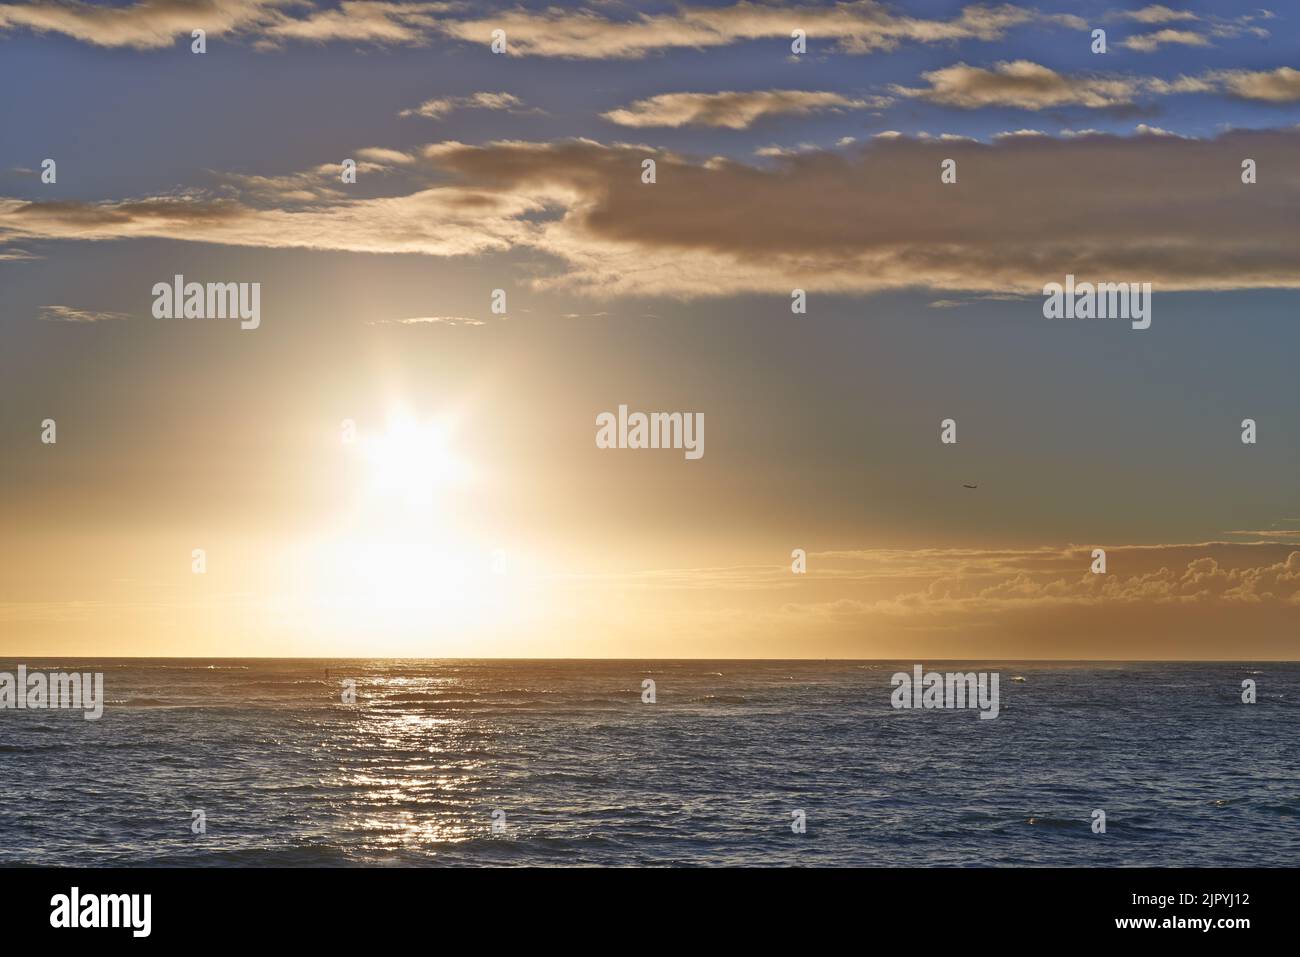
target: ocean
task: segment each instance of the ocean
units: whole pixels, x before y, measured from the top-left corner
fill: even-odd
[[[144,866],[689,865],[792,866],[1300,866],[1300,666],[1296,664],[924,662],[927,670],[999,673],[999,717],[981,720],[977,710],[895,710],[890,676],[917,663],[876,661],[50,660],[0,661],[0,670],[103,672],[106,703],[101,719],[87,722],[80,711],[0,710],[0,865]],[[1257,703],[1241,702],[1246,678],[1257,682]],[[644,680],[654,681],[654,703],[642,702]],[[1105,813],[1105,833],[1094,833],[1097,810]],[[802,810],[806,831],[791,827]]]

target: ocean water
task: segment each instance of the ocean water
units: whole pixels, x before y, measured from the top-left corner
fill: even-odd
[[[930,662],[927,670],[999,672],[1002,714],[982,721],[974,710],[894,710],[889,677],[914,662],[275,660],[78,660],[0,662],[0,669],[103,671],[107,704],[101,720],[85,721],[79,711],[0,710],[0,864],[240,866],[441,865],[1300,866],[1300,664]],[[1258,684],[1258,704],[1241,703],[1241,681]],[[640,700],[645,677],[656,681],[656,703]],[[206,813],[206,835],[190,832],[195,809]],[[1105,810],[1106,834],[1092,833],[1093,809]],[[343,681],[356,681],[356,704],[342,703]],[[791,832],[795,809],[806,812],[807,833]],[[504,812],[504,832],[492,833],[493,811]]]

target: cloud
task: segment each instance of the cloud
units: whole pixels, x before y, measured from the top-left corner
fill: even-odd
[[[99,240],[153,237],[263,248],[291,248],[382,253],[419,253],[441,257],[504,251],[528,243],[535,229],[524,218],[543,209],[538,202],[496,191],[449,187],[423,190],[401,196],[314,204],[304,209],[255,207],[240,199],[157,197],[106,203],[55,202],[38,204],[0,198],[0,235],[38,235],[51,239]]]
[[[435,98],[427,100],[417,107],[400,111],[399,116],[421,116],[433,119],[441,119],[458,109],[517,110],[524,106],[523,101],[509,93],[477,92],[468,96]]]
[[[625,592],[630,584],[664,593],[703,592],[719,596],[744,594],[762,596],[756,618],[761,625],[869,627],[906,625],[924,632],[949,622],[963,628],[989,627],[1031,615],[1046,618],[1054,638],[1078,629],[1088,614],[1104,614],[1129,625],[1155,621],[1171,613],[1240,615],[1241,609],[1267,610],[1280,621],[1300,607],[1300,554],[1293,543],[1234,544],[1216,543],[1106,546],[1107,571],[1093,574],[1092,546],[1045,547],[1034,549],[872,549],[810,553],[807,576],[793,576],[785,565],[692,569],[613,576],[605,583]],[[735,615],[755,614],[752,607]]]
[[[1277,103],[1294,102],[1300,100],[1300,71],[1289,67],[1280,67],[1271,71],[1249,71],[1241,70],[1217,71],[1209,75],[1210,79],[1219,83],[1222,89],[1239,98]]]
[[[1128,19],[1149,25],[1183,21],[1195,21],[1199,19],[1194,12],[1175,10],[1163,5],[1151,5],[1135,11],[1123,11],[1117,12],[1111,17]]]
[[[1235,39],[1248,34],[1260,38],[1267,38],[1271,35],[1266,28],[1256,25],[1256,21],[1272,19],[1273,15],[1265,9],[1232,17],[1225,17],[1209,14],[1199,15],[1190,11],[1175,10],[1163,5],[1151,5],[1136,11],[1127,12],[1119,11],[1108,14],[1107,20],[1126,19],[1151,27],[1160,27],[1147,33],[1131,36],[1122,41],[1121,46],[1140,52],[1150,52],[1164,45],[1211,46],[1211,36],[1217,39]],[[1197,24],[1203,32],[1187,28],[1192,24]]]
[[[803,153],[818,152],[822,148],[815,144],[805,142],[792,147],[776,145],[770,145],[754,149],[754,155],[766,158],[793,156]]]
[[[892,136],[843,149],[814,149],[750,164],[719,157],[702,160],[627,144],[607,145],[588,140],[433,144],[403,171],[402,194],[260,208],[247,197],[168,196],[108,202],[0,200],[0,244],[55,240],[116,240],[147,237],[259,247],[469,256],[524,250],[545,255],[550,265],[532,275],[532,285],[604,296],[641,295],[704,297],[753,292],[788,294],[791,288],[857,294],[911,287],[954,292],[1040,295],[1044,284],[1070,273],[1103,281],[1151,281],[1157,291],[1300,287],[1300,238],[1290,212],[1300,203],[1300,179],[1280,175],[1264,192],[1242,185],[1235,172],[1246,155],[1272,170],[1300,169],[1300,130],[1234,131],[1205,141],[1158,134],[1151,128],[1142,135],[1016,136],[985,143]],[[946,157],[958,161],[959,186],[942,186],[937,170]],[[649,155],[657,160],[657,183],[641,183],[641,163]],[[1142,190],[1116,189],[1116,168]]]
[[[1183,94],[1220,94],[1281,104],[1300,100],[1300,71],[1285,66],[1270,70],[1213,70],[1197,76],[1182,75],[1171,81],[1161,78],[1062,74],[1028,60],[995,63],[993,70],[961,64],[921,74],[931,84],[927,87],[893,86],[896,94],[967,109],[1006,105],[1032,111],[1069,106],[1112,108],[1130,106],[1143,96],[1163,96]]]
[[[408,153],[398,150],[380,147],[366,147],[356,151],[356,156],[362,159],[385,167],[395,165],[404,166],[415,162],[415,157]]]
[[[1062,607],[1071,605],[1264,604],[1300,607],[1300,551],[1292,551],[1266,564],[1242,564],[1242,552],[1227,544],[1215,543],[1213,550],[1232,555],[1233,563],[1213,555],[1200,555],[1172,568],[1165,564],[1149,570],[1150,557],[1138,556],[1133,562],[1140,569],[1128,574],[1114,571],[1117,565],[1131,559],[1127,549],[1107,549],[1108,574],[1093,574],[1089,567],[1090,550],[1067,549],[1051,567],[981,569],[978,564],[965,560],[957,573],[937,576],[924,587],[872,605],[876,610],[903,615],[963,612],[1003,612],[1033,605]],[[1068,562],[1075,569],[1063,574],[1059,566]],[[1187,548],[1166,546],[1160,550],[1173,553]]]
[[[324,163],[306,170],[277,175],[266,175],[211,171],[210,175],[222,185],[247,200],[274,205],[319,204],[346,200],[348,193],[341,179],[342,163]],[[416,157],[403,151],[379,147],[367,147],[356,150],[353,155],[358,174],[391,174],[416,162]]]
[[[1161,127],[1140,123],[1135,128],[1135,134],[1142,136],[1149,136],[1172,137],[1187,139],[1188,138],[1174,132]]]
[[[129,318],[128,314],[112,312],[84,310],[62,305],[47,305],[40,308],[40,320],[76,323],[93,323],[103,321],[123,320]]]
[[[172,46],[181,38],[189,39],[193,30],[204,29],[210,37],[250,37],[262,48],[272,48],[287,40],[322,43],[336,41],[370,42],[381,44],[422,44],[440,32],[441,15],[454,8],[448,3],[406,3],[348,0],[330,8],[319,8],[309,0],[145,0],[121,6],[85,3],[80,0],[37,0],[23,4],[0,4],[0,33],[24,28],[38,33],[58,33],[95,46],[155,49]]]
[[[587,11],[565,11],[553,8],[541,13],[517,9],[476,20],[445,22],[441,29],[469,42],[484,42],[494,28],[506,30],[510,55],[632,59],[673,48],[708,48],[761,39],[789,43],[793,27],[803,29],[810,41],[828,40],[841,52],[866,53],[893,49],[903,42],[934,43],[971,39],[990,41],[1002,38],[1009,28],[1033,22],[1054,23],[1080,29],[1085,25],[1075,16],[1046,16],[1011,4],[966,6],[954,19],[935,20],[895,13],[876,0],[860,0],[824,6],[779,6],[748,2],[722,7],[684,7],[672,13],[636,16],[615,20]]]
[[[17,29],[60,33],[94,45],[145,49],[165,47],[199,27],[214,35],[244,35],[266,50],[287,42],[363,42],[391,45],[420,45],[442,36],[477,45],[488,44],[494,29],[506,30],[509,55],[601,59],[627,59],[679,48],[705,49],[749,41],[772,40],[789,43],[793,23],[805,30],[810,41],[827,40],[844,52],[865,53],[892,49],[905,42],[926,43],[1001,39],[1009,28],[1033,22],[1082,29],[1087,26],[1078,16],[1045,14],[1008,4],[967,6],[951,19],[931,19],[899,13],[876,0],[784,7],[746,1],[723,7],[684,7],[665,13],[609,17],[590,10],[533,10],[517,7],[474,18],[456,18],[461,5],[446,3],[405,3],[349,0],[324,8],[306,0],[145,0],[125,6],[108,7],[71,0],[37,0],[28,4],[0,4],[0,32]]]
[[[1295,543],[1204,543],[1106,546],[1107,573],[1091,573],[1093,545],[992,549],[966,548],[879,548],[845,551],[809,551],[807,574],[793,575],[788,564],[746,565],[560,577],[558,593],[567,577],[587,595],[587,607],[597,610],[614,598],[633,602],[695,635],[723,636],[752,649],[777,641],[848,657],[1047,658],[1223,658],[1225,633],[1233,636],[1230,655],[1293,658],[1293,624],[1300,605],[1300,554]]]
[[[1178,45],[1203,47],[1211,45],[1209,40],[1203,35],[1194,31],[1174,29],[1164,29],[1148,33],[1131,36],[1122,41],[1121,46],[1140,52],[1151,52],[1164,45]]]
[[[1028,297],[1017,295],[991,293],[970,296],[959,299],[942,299],[929,302],[930,308],[941,309],[950,309],[962,307],[979,302],[1018,302],[1023,301]]]
[[[23,28],[39,33],[59,33],[95,46],[152,49],[170,46],[180,37],[189,38],[193,29],[203,29],[212,36],[264,28],[283,19],[282,9],[295,4],[295,0],[145,0],[124,6],[83,3],[78,0],[38,0],[23,4],[0,4],[0,33]]]
[[[1171,82],[1154,78],[1145,81],[1148,88],[1159,95],[1192,93],[1228,95],[1242,99],[1276,103],[1288,103],[1300,100],[1300,71],[1285,66],[1270,70],[1253,71],[1245,70],[1220,70],[1210,71],[1199,76],[1180,76]]]
[[[368,325],[381,325],[386,324],[409,325],[442,324],[447,325],[459,325],[480,326],[486,324],[483,320],[457,316],[433,316],[431,317],[418,317],[376,320],[367,322]]]
[[[767,116],[810,113],[829,110],[853,110],[881,108],[893,101],[889,97],[853,98],[833,92],[786,90],[726,91],[712,93],[666,93],[637,101],[628,107],[603,113],[602,117],[619,125],[631,127],[679,127],[689,125],[742,129]]]
[[[438,15],[454,8],[448,3],[399,3],[374,0],[344,0],[337,8],[317,10],[302,18],[279,17],[262,32],[262,46],[271,45],[286,39],[320,43],[335,41],[369,42],[383,44],[422,44],[438,29],[440,22]]]
[[[931,85],[927,88],[893,87],[899,95],[922,98],[937,103],[969,109],[991,106],[1012,106],[1034,111],[1070,105],[1103,108],[1130,105],[1140,89],[1140,81],[1122,78],[1068,76],[1027,60],[997,62],[992,70],[970,66],[964,63],[921,74]]]
[[[213,174],[218,181],[236,188],[243,196],[260,202],[286,204],[313,203],[342,198],[347,194],[335,187],[340,183],[341,164],[323,164],[310,170],[275,176],[219,172]],[[374,164],[358,163],[358,170],[377,172],[383,168]]]

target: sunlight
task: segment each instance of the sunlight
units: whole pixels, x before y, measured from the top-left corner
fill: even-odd
[[[516,627],[523,617],[536,613],[535,601],[513,570],[500,570],[489,553],[466,541],[422,543],[333,535],[295,546],[285,556],[292,569],[293,584],[278,609],[284,623],[306,629],[318,640],[347,639],[355,647],[377,642],[394,654],[421,656],[470,652],[481,638]]]
[[[418,418],[401,409],[390,415],[385,428],[372,434],[362,431],[348,447],[357,497],[352,507],[334,513],[327,528],[290,550],[293,584],[281,608],[285,620],[297,622],[324,641],[326,634],[344,636],[353,641],[383,641],[385,647],[417,655],[471,648],[477,636],[499,632],[527,610],[517,573],[498,543],[483,543],[466,524],[465,499],[481,476],[455,448],[456,423],[452,416]]]
[[[371,493],[393,504],[426,511],[437,504],[440,492],[469,481],[472,473],[467,463],[460,459],[451,448],[451,429],[442,421],[420,423],[404,412],[391,416],[386,431],[376,436],[361,438],[360,447],[369,467]]]

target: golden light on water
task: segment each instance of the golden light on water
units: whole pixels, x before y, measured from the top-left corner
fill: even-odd
[[[345,756],[366,755],[363,760],[346,762],[332,785],[352,795],[355,812],[348,815],[345,826],[368,846],[381,849],[426,847],[484,838],[488,825],[474,823],[490,766],[477,751],[483,745],[472,721],[464,716],[430,713],[444,693],[454,698],[463,689],[455,678],[420,676],[372,676],[361,681],[357,695],[364,704],[360,714],[344,708],[343,715],[360,718],[347,724],[350,746],[342,752]]]

